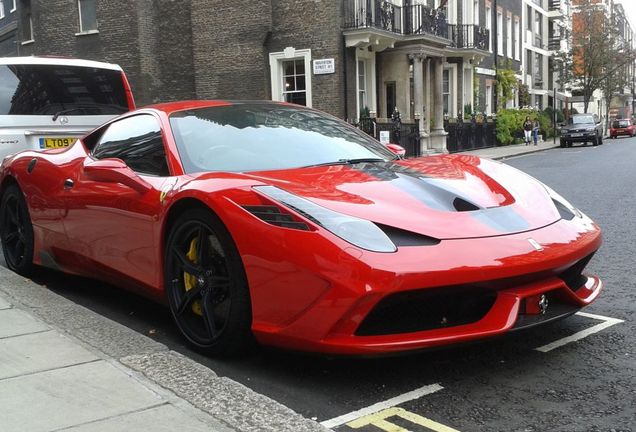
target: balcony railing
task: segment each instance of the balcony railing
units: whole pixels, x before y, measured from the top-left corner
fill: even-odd
[[[456,25],[448,24],[449,32],[449,37],[452,42],[452,46],[456,48],[471,49],[478,49],[487,51],[489,47],[489,39],[490,33],[488,29],[475,25]]]
[[[557,51],[560,50],[561,46],[561,37],[560,35],[558,36],[553,36],[549,38],[548,43],[548,49],[553,51]]]
[[[380,0],[344,0],[345,20],[344,29],[355,29],[368,28],[377,29],[404,35],[432,35],[448,39],[448,24],[444,15],[437,10],[421,5],[398,6],[388,1]]]
[[[549,0],[548,6],[548,10],[551,11],[557,11],[561,9],[561,0]]]

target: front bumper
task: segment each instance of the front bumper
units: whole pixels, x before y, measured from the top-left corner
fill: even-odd
[[[587,133],[583,133],[579,136],[566,135],[562,135],[561,138],[562,139],[568,142],[590,142],[596,139],[596,133],[594,132],[591,132]]]
[[[596,276],[580,276],[578,287],[568,286],[562,275],[568,269],[584,261],[601,246],[601,231],[586,217],[569,221],[561,220],[551,225],[534,231],[490,238],[448,240],[431,247],[401,248],[396,254],[377,254],[359,251],[341,254],[331,268],[319,277],[325,282],[319,290],[314,275],[306,277],[307,289],[316,289],[316,298],[292,318],[273,325],[255,312],[253,330],[258,342],[289,349],[337,354],[362,354],[371,355],[423,349],[471,341],[498,335],[520,328],[543,323],[569,315],[594,301],[604,286]],[[423,290],[439,290],[459,286],[491,289],[495,300],[483,316],[474,321],[424,330],[386,334],[360,335],[360,327],[382,301],[393,294]],[[552,299],[546,313],[533,315],[523,312],[542,295],[547,295]],[[539,251],[529,242],[530,238],[543,247]],[[297,288],[303,289],[304,283],[296,279]]]

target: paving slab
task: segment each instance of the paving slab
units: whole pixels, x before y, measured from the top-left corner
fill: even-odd
[[[224,430],[229,430],[219,425],[214,428],[192,416],[188,416],[183,412],[171,405],[163,405],[157,407],[82,425],[65,429],[62,430],[65,432],[102,432],[125,431],[139,431],[152,430],[152,432],[218,432]]]
[[[0,403],[2,424],[1,428],[3,432],[47,432],[146,409],[166,403],[158,394],[143,386],[133,377],[106,361],[100,361],[89,363],[2,380],[0,382]]]
[[[45,331],[49,329],[47,325],[19,309],[10,308],[0,310],[0,338],[4,338],[16,336],[38,332]]]
[[[0,339],[0,380],[7,378],[89,362],[100,359],[95,355],[76,343],[54,331],[46,331],[38,333]]]

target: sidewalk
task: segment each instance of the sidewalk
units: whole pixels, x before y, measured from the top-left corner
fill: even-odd
[[[512,157],[524,155],[546,150],[552,149],[559,146],[559,140],[554,141],[550,139],[546,141],[539,142],[538,145],[531,145],[519,144],[481,149],[462,152],[459,154],[469,154],[497,160],[506,159]]]
[[[48,432],[59,431],[88,432],[101,431],[206,432],[264,431],[325,432],[325,428],[282,405],[230,379],[218,376],[211,370],[149,338],[70,301],[0,266],[0,431],[5,432]]]

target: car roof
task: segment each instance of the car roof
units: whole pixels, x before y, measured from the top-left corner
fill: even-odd
[[[115,64],[96,61],[72,58],[58,57],[22,56],[24,57],[0,57],[0,65],[52,65],[54,66],[58,65],[67,66],[88,67],[113,70],[118,71],[122,71],[122,69],[119,65]]]
[[[184,100],[186,101],[171,102],[155,104],[143,107],[139,109],[152,109],[165,112],[168,115],[180,111],[199,108],[223,106],[247,104],[254,105],[284,105],[297,106],[283,102],[264,100]],[[299,107],[300,108],[307,108],[305,107]]]

